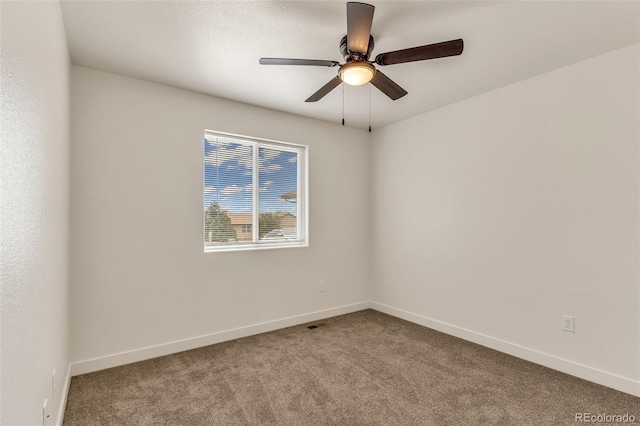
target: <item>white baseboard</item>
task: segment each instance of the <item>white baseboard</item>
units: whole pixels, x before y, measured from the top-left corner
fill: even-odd
[[[400,309],[370,300],[370,308],[459,338],[529,361],[580,378],[633,395],[640,397],[640,382],[552,355],[486,335]]]
[[[60,398],[60,403],[57,417],[56,422],[56,426],[62,426],[63,422],[66,405],[71,378],[71,363],[68,366],[62,391]]]
[[[58,426],[62,423],[71,376],[79,375],[192,349],[288,327],[354,312],[370,308],[480,345],[568,374],[636,396],[640,397],[640,382],[526,347],[420,315],[377,302],[367,301],[251,325],[168,343],[77,362],[70,364],[66,378],[57,421]]]
[[[360,302],[352,304],[290,317],[279,319],[196,337],[138,349],[106,356],[71,363],[71,377],[149,359],[223,342],[292,326],[367,309],[370,307],[369,302]]]

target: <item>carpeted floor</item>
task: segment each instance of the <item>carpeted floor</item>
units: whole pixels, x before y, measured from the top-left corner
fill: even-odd
[[[631,414],[640,420],[640,399],[371,310],[367,310],[316,322],[318,328],[308,329],[306,324],[72,378],[63,426],[118,425],[383,425],[575,425],[574,413],[609,414]]]

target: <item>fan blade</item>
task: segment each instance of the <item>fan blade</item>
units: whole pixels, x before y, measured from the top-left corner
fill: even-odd
[[[396,100],[404,96],[408,93],[401,87],[389,78],[384,74],[377,69],[373,79],[369,82],[372,84],[386,95],[393,100]]]
[[[259,63],[263,65],[297,65],[316,66],[320,66],[333,67],[339,65],[339,62],[335,61],[325,60],[297,59],[276,58],[260,58]]]
[[[375,7],[371,5],[357,2],[347,2],[347,49],[354,53],[366,54],[368,49],[374,11]]]
[[[343,81],[337,76],[331,80],[311,96],[304,102],[317,102],[339,85]]]
[[[380,54],[376,56],[375,61],[378,65],[388,65],[446,57],[460,55],[463,50],[463,39],[458,39],[449,41],[433,44],[411,48],[390,52]]]

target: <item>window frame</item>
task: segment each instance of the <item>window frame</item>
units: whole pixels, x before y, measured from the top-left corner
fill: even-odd
[[[204,138],[207,142],[213,138],[227,139],[232,142],[252,146],[252,222],[251,226],[252,232],[252,241],[244,242],[237,241],[233,244],[224,244],[208,246],[204,245],[204,253],[283,248],[300,247],[309,247],[309,204],[308,187],[309,183],[308,170],[309,147],[306,145],[275,140],[247,136],[224,132],[204,129]],[[296,203],[297,220],[296,227],[297,235],[301,235],[300,239],[275,242],[259,240],[259,203],[260,163],[259,148],[272,149],[297,153],[297,178],[296,189],[298,197]],[[205,155],[203,150],[203,206],[205,193],[204,188],[206,188]],[[203,212],[201,225],[204,226],[206,208]]]

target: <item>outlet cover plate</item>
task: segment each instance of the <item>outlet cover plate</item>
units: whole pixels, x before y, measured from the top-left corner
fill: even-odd
[[[562,315],[562,330],[564,331],[571,332],[575,332],[575,317],[568,315]]]

